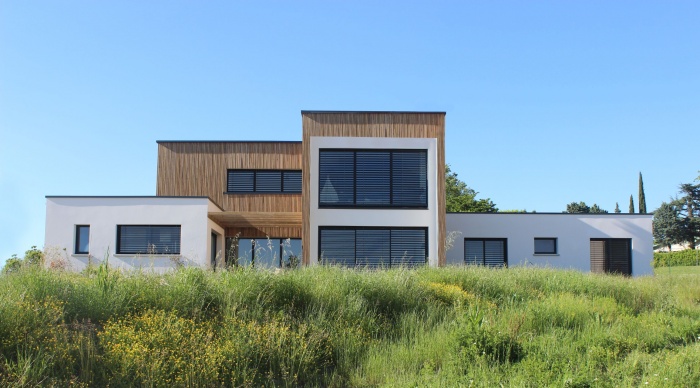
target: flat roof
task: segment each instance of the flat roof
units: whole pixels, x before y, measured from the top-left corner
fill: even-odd
[[[301,115],[309,113],[314,114],[439,114],[446,115],[446,112],[442,111],[345,111],[323,110],[301,110]]]
[[[264,143],[299,144],[303,141],[278,141],[262,140],[258,141],[252,140],[158,140],[155,142],[159,144],[162,143]]]

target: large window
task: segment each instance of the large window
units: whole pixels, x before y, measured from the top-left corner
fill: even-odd
[[[426,208],[428,199],[427,180],[427,150],[381,150],[367,149],[359,150],[337,149],[320,149],[319,154],[319,207],[381,207]]]
[[[75,234],[75,241],[74,254],[89,254],[89,239],[90,225],[76,225]]]
[[[301,189],[302,175],[300,170],[228,170],[227,179],[227,193],[301,193]]]
[[[464,243],[464,258],[465,264],[474,265],[480,265],[492,267],[500,267],[507,266],[507,239],[501,238],[465,238]]]
[[[557,238],[534,238],[534,254],[557,254]]]
[[[338,265],[350,267],[382,267],[405,266],[411,267],[426,264],[428,255],[427,228],[405,228],[339,227],[319,227],[319,236],[320,262],[324,264]]]
[[[631,275],[632,271],[631,254],[631,239],[590,239],[590,258],[591,272],[600,273],[615,273],[627,275]]]
[[[180,254],[181,225],[117,225],[117,254]]]
[[[301,239],[291,238],[246,238],[244,237],[236,238],[231,237],[226,239],[227,248],[226,257],[226,262],[232,265],[278,268],[292,268],[297,267],[301,264],[302,252],[302,248]]]

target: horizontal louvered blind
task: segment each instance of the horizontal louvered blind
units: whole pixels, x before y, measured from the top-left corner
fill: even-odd
[[[410,267],[424,265],[427,261],[427,228],[351,228],[321,227],[319,232],[321,263],[326,264],[375,268],[382,267],[405,266]]]
[[[351,267],[355,265],[355,229],[320,229],[320,249],[321,261],[325,264],[338,265]]]
[[[255,184],[255,172],[248,170],[228,170],[227,192],[248,193],[254,192]]]
[[[278,193],[282,191],[282,175],[281,171],[255,171],[255,192],[266,193]]]
[[[353,205],[355,201],[354,194],[354,152],[350,151],[326,151],[320,150],[319,175],[320,180],[319,185],[320,192],[319,199],[321,205],[340,206],[344,206]]]
[[[502,267],[507,265],[507,239],[497,238],[475,239],[467,237],[464,241],[464,258],[465,264],[472,265],[482,265],[492,267]]]
[[[319,153],[319,203],[321,207],[345,206],[368,207],[427,207],[427,150],[335,150],[321,149]]]
[[[425,264],[427,261],[427,229],[391,229],[391,265],[394,266],[398,265],[411,267]]]
[[[180,254],[180,249],[181,227],[178,225],[118,225],[117,234],[118,234],[117,249],[117,254]]]
[[[591,239],[590,244],[590,260],[591,272],[596,273],[602,273],[606,272],[605,263],[606,256],[605,251],[606,247],[605,245],[605,241],[601,240],[595,240]]]
[[[229,170],[227,177],[227,192],[232,193],[301,193],[301,170]]]
[[[394,152],[392,158],[392,195],[393,205],[397,206],[416,207],[427,207],[427,153],[424,151],[402,151],[398,152]]]
[[[390,179],[391,175],[390,164],[390,153],[386,151],[382,152],[368,152],[358,151],[356,154],[355,180],[356,192],[356,205],[365,206],[391,206],[390,185]]]
[[[302,187],[302,175],[301,171],[293,171],[283,171],[283,192],[288,193],[301,193]]]

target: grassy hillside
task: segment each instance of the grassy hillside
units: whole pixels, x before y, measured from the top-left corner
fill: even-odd
[[[545,386],[700,386],[700,274],[660,274],[655,277],[635,279],[544,269],[520,268],[507,269],[457,268],[365,272],[330,268],[308,268],[276,274],[253,270],[210,272],[190,268],[164,275],[118,273],[104,268],[87,275],[28,269],[0,277],[0,381],[1,386],[165,386],[457,386]]]

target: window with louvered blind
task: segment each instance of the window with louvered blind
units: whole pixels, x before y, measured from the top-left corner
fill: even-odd
[[[427,151],[423,150],[329,149],[320,149],[319,154],[319,207],[370,207],[427,208]]]
[[[301,193],[301,187],[302,177],[301,170],[228,170],[227,175],[227,193],[235,194],[256,193]]]
[[[627,275],[631,275],[632,271],[631,264],[631,239],[590,239],[590,258],[591,272],[600,273],[617,273]]]
[[[117,225],[117,254],[180,254],[181,225]]]
[[[398,266],[413,267],[423,265],[427,262],[427,228],[385,228],[363,227],[319,227],[319,250],[321,257],[320,262],[324,264],[352,267],[388,268]]]
[[[470,265],[480,265],[492,267],[500,267],[507,266],[507,239],[503,238],[464,238],[464,263]]]

